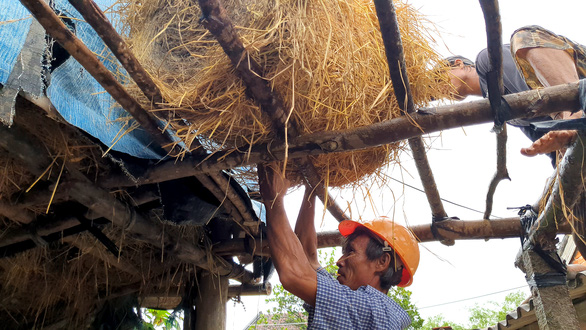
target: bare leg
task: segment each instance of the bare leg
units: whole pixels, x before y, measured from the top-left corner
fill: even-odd
[[[568,53],[562,50],[547,48],[525,48],[517,51],[517,56],[526,59],[531,65],[539,81],[546,87],[575,82],[579,80],[574,61]],[[538,154],[546,154],[556,150],[559,150],[566,146],[574,140],[576,136],[576,131],[552,131],[533,143],[530,147],[521,149],[522,154],[528,156],[534,156]],[[573,114],[569,111],[563,111],[552,115],[553,119],[563,119],[578,118],[582,117],[582,110]]]

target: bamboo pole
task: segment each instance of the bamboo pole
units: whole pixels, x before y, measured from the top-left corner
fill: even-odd
[[[363,127],[346,130],[309,134],[289,141],[287,159],[294,159],[323,154],[365,149],[395,142],[432,132],[490,122],[494,120],[488,99],[418,110],[408,118],[404,116]],[[217,152],[205,159],[196,157],[187,157],[182,161],[167,161],[152,167],[135,183],[122,176],[103,177],[100,181],[102,187],[122,187],[160,182],[198,174],[274,160],[283,160],[285,156],[285,145],[276,145],[262,144],[253,147],[247,154],[234,149],[223,152]],[[503,96],[511,108],[511,115],[509,119],[522,118],[529,118],[559,111],[560,108],[569,109],[580,109],[578,87],[578,82],[507,95]]]
[[[32,0],[19,0],[31,13],[43,27],[51,37],[57,41],[63,48],[85,68],[116,101],[137,120],[141,127],[147,131],[159,145],[164,146],[173,144],[173,140],[169,133],[160,128],[156,118],[142,108],[135,99],[131,97],[111,73],[99,60],[94,53],[85,46],[65,25],[53,11],[45,1]]]
[[[395,96],[399,106],[404,113],[408,115],[414,113],[415,109],[406,68],[403,48],[394,5],[392,0],[374,0],[375,5],[385,49]],[[416,136],[408,140],[422,184],[432,212],[432,221],[441,220],[447,218],[447,214],[443,206],[426,153],[425,147],[420,136]],[[449,245],[454,243],[446,240],[445,243]]]

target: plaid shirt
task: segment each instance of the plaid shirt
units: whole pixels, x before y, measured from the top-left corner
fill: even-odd
[[[354,291],[347,286],[341,284],[322,268],[317,271],[317,294],[315,307],[305,304],[305,309],[309,312],[308,323],[308,329],[403,329],[410,325],[411,321],[407,313],[394,301],[386,295],[370,286],[363,286]]]

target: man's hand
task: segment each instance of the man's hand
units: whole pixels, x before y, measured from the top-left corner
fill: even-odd
[[[282,199],[285,195],[290,185],[290,183],[279,171],[277,163],[258,164],[258,171],[259,183],[261,195],[267,207],[272,206],[272,203],[278,198]]]
[[[533,143],[530,147],[521,149],[521,154],[527,156],[532,157],[539,154],[547,154],[557,150],[560,150],[566,147],[574,141],[578,133],[574,130],[562,130],[560,131],[553,131],[549,132]]]

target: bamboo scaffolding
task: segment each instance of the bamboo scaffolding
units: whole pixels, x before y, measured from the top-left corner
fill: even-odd
[[[480,240],[495,239],[518,238],[522,236],[524,232],[519,217],[490,220],[469,220],[465,221],[455,220],[446,220],[432,224],[412,226],[409,228],[421,243],[438,241],[438,238],[433,236],[432,227],[433,225],[443,238],[454,240]],[[254,255],[265,256],[270,256],[270,251],[267,242],[254,241],[246,239],[234,239],[229,241],[221,243],[213,247],[213,252],[218,255],[225,256],[232,256],[236,255],[247,254],[253,251]],[[318,232],[318,248],[342,246],[343,242],[343,236],[337,231]],[[572,232],[571,224],[564,222],[560,223],[556,231],[559,234],[567,234]]]
[[[487,36],[487,47],[489,58],[489,67],[491,68],[488,74],[488,87],[489,99],[495,120],[495,125],[494,130],[497,135],[497,169],[489,185],[486,200],[486,206],[484,216],[485,219],[489,219],[492,209],[494,193],[500,181],[506,179],[510,179],[506,164],[506,153],[507,131],[504,125],[506,119],[502,109],[502,96],[504,92],[503,77],[502,38],[502,30],[498,2],[493,0],[481,0],[480,3],[484,16]]]
[[[416,113],[367,126],[348,130],[316,133],[299,137],[288,142],[287,159],[294,159],[328,153],[365,149],[399,141],[416,136],[448,129],[490,122],[494,120],[488,100],[484,99],[470,102],[431,108],[421,109]],[[135,183],[122,176],[103,177],[100,181],[102,187],[122,187],[167,181],[200,173],[204,173],[275,160],[283,160],[286,154],[284,145],[273,145],[263,144],[255,146],[247,153],[231,150],[216,153],[206,158],[186,157],[182,162],[168,161],[152,167]],[[508,95],[503,96],[512,109],[510,119],[519,118],[529,118],[559,111],[560,108],[571,109],[580,109],[578,83],[572,83]]]
[[[401,36],[400,34],[394,5],[392,0],[374,0],[375,5],[385,49],[395,96],[404,115],[408,116],[415,112],[415,108],[407,74]],[[442,220],[448,217],[443,206],[426,153],[426,151],[421,136],[413,137],[408,140],[422,184],[432,212],[432,221]],[[446,245],[454,243],[446,241]]]
[[[294,122],[288,120],[289,112],[284,108],[283,103],[278,94],[272,91],[267,81],[262,77],[262,69],[259,64],[250,57],[235,29],[223,6],[216,0],[198,0],[203,16],[202,23],[214,36],[232,62],[239,77],[243,80],[254,100],[259,103],[260,107],[271,119],[272,129],[276,134],[278,141],[282,142],[288,138],[298,137],[300,130]],[[330,212],[339,222],[348,218],[330,195],[326,193],[327,189],[312,163],[309,159],[301,159],[301,164],[298,166],[302,171],[309,186],[316,191],[319,198]]]

